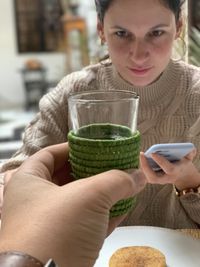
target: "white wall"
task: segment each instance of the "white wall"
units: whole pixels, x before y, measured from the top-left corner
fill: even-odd
[[[1,0],[0,3],[0,108],[3,108],[7,106],[18,105],[23,105],[24,99],[24,90],[21,75],[19,70],[23,67],[24,62],[29,58],[36,58],[42,61],[45,66],[48,67],[48,78],[51,80],[60,79],[64,75],[65,55],[61,53],[22,54],[18,54],[17,49],[16,35],[15,28],[14,6],[13,0]]]
[[[14,6],[13,0],[1,0],[0,3],[0,108],[8,107],[14,105],[23,105],[24,101],[24,90],[20,73],[19,69],[23,67],[24,62],[29,58],[35,58],[40,60],[48,69],[48,80],[59,80],[64,74],[66,59],[65,54],[61,53],[56,53],[24,54],[18,54],[16,44],[15,20],[14,13]]]
[[[97,19],[94,1],[96,0],[79,0],[80,5],[79,12],[82,17],[86,16],[87,23],[88,27],[88,33],[90,40],[89,44],[90,52],[91,57],[95,56],[101,48],[97,43],[97,33],[96,29]]]
[[[15,27],[14,6],[13,0],[0,0],[0,109],[12,106],[23,105],[24,101],[24,90],[21,76],[19,71],[23,66],[24,62],[28,59],[32,58],[36,58],[40,60],[48,69],[48,80],[60,80],[64,76],[65,72],[65,64],[67,59],[65,54],[59,53],[19,54],[17,51],[17,47]],[[80,13],[84,15],[90,13],[87,17],[88,26],[90,27],[89,31],[89,35],[94,35],[96,27],[96,17],[94,9],[91,7],[94,5],[93,1],[83,0],[79,2],[81,3]],[[91,13],[92,19],[90,16]]]

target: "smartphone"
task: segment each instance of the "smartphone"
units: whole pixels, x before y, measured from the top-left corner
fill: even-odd
[[[178,161],[189,153],[195,148],[194,144],[190,143],[165,143],[163,144],[156,144],[150,147],[145,153],[145,155],[151,168],[155,171],[160,171],[161,169],[159,165],[151,158],[151,154],[154,153],[156,153],[164,157],[169,161],[173,163],[174,162]]]

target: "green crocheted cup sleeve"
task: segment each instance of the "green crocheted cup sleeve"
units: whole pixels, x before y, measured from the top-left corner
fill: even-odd
[[[127,127],[119,125],[109,124],[92,124],[80,128],[77,132],[71,131],[69,132],[68,137],[70,152],[69,157],[75,179],[85,178],[106,171],[113,169],[118,169],[123,170],[131,168],[137,168],[139,165],[140,137],[140,133],[137,131],[134,133]],[[118,202],[114,205],[110,211],[110,217],[119,216],[126,213],[135,206],[136,198],[132,197]]]

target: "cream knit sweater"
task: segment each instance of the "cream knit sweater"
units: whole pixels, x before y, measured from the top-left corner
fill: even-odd
[[[80,71],[68,75],[60,82],[56,88],[42,98],[39,105],[40,111],[35,118],[27,127],[23,138],[24,144],[14,157],[2,166],[1,171],[15,168],[21,164],[24,159],[44,147],[54,144],[67,141],[68,125],[68,111],[67,104],[68,94],[73,91],[98,90],[108,90],[117,89],[135,91],[140,95],[140,101],[138,119],[138,128],[142,135],[142,143],[141,150],[144,151],[150,146],[155,143],[176,142],[184,142],[188,141],[193,142],[198,150],[197,156],[194,162],[200,172],[200,69],[196,67],[180,62],[170,61],[169,65],[157,81],[150,85],[143,88],[137,88],[126,82],[120,77],[113,66],[108,63],[95,65],[87,67]],[[200,195],[191,193],[179,198],[175,195],[174,189],[172,185],[149,185],[138,195],[137,206],[129,215],[123,224],[128,225],[149,225],[173,228],[200,228]]]

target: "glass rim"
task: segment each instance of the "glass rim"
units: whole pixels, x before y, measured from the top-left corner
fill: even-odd
[[[139,100],[139,95],[135,92],[124,90],[91,90],[93,91],[88,90],[87,91],[73,92],[71,92],[68,97],[68,98],[70,101],[83,102],[91,102],[91,101],[96,103],[105,102],[115,102],[122,101],[135,100]],[[125,95],[122,97],[115,99],[93,99],[81,98],[84,96],[90,95],[89,96],[97,94],[103,94],[101,95],[108,93],[106,94],[117,93],[124,93]],[[127,98],[126,94],[130,96],[128,96]]]

